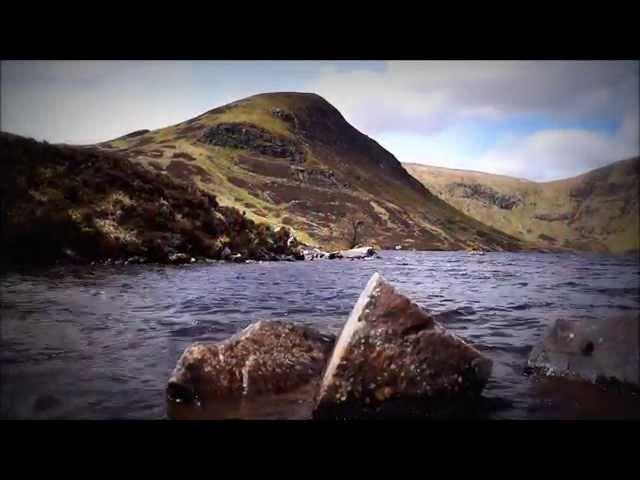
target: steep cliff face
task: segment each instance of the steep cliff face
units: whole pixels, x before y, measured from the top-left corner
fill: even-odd
[[[639,251],[640,247],[639,197],[640,157],[614,163],[579,176],[553,182],[539,183],[499,175],[414,164],[404,164],[407,170],[443,200],[478,220],[526,241],[537,242],[550,246],[582,250],[621,252]]]
[[[348,247],[353,223],[361,219],[360,241],[388,249],[401,243],[405,248],[428,249],[459,249],[471,247],[490,249],[521,249],[523,243],[465,215],[438,198],[408,173],[394,156],[374,141],[351,126],[333,106],[317,95],[302,93],[273,93],[253,96],[212,110],[180,124],[99,144],[97,148],[122,154],[135,163],[169,176],[192,183],[205,192],[214,193],[220,203],[242,209],[249,218],[275,226],[285,225],[294,229],[296,236],[306,243],[331,248]]]

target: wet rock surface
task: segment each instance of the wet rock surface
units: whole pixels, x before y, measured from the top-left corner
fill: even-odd
[[[169,400],[179,403],[200,402],[213,403],[226,402],[272,394],[284,394],[302,387],[319,378],[334,341],[332,335],[324,335],[311,328],[280,321],[259,321],[221,343],[196,343],[187,348],[179,359],[168,383],[167,394]]]
[[[406,297],[400,294],[376,272],[360,296],[339,337],[324,374],[316,401],[313,416],[318,419],[386,417],[400,417],[453,415],[464,410],[464,406],[476,400],[491,374],[492,362],[461,339],[448,332],[426,312]]]
[[[639,326],[640,320],[637,315],[575,320],[558,319],[548,331],[543,341],[532,350],[528,360],[528,372],[551,376],[555,376],[604,384],[610,384],[620,382],[640,388],[640,379]]]

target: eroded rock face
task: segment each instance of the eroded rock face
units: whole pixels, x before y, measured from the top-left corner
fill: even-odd
[[[528,362],[528,368],[536,373],[554,376],[560,376],[593,382],[618,381],[640,386],[639,319],[637,315],[576,320],[558,319],[550,328],[543,341],[532,350]]]
[[[378,416],[398,416],[402,417],[445,414],[477,396],[481,392],[491,373],[492,362],[461,339],[449,333],[426,312],[406,297],[398,293],[377,273],[372,276],[353,309],[343,329],[324,373],[314,410],[314,418],[352,418]]]
[[[200,139],[204,143],[217,146],[252,150],[263,155],[279,158],[287,158],[296,163],[300,163],[304,162],[304,151],[296,142],[286,137],[276,136],[264,129],[248,123],[222,123],[211,127],[206,130]]]
[[[334,338],[307,327],[280,321],[261,321],[251,325],[227,340],[217,343],[196,343],[187,348],[179,360],[168,383],[167,392],[169,399],[180,402],[187,402],[200,399],[227,400],[258,396],[262,394],[276,394],[285,393],[302,386],[319,377],[332,347]]]
[[[521,198],[516,195],[501,194],[501,193],[488,186],[474,183],[469,184],[457,182],[450,185],[449,188],[450,193],[455,193],[455,191],[459,189],[461,198],[472,198],[488,205],[492,205],[501,209],[510,210],[523,203]]]

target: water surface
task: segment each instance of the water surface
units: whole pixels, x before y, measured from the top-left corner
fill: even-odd
[[[445,326],[464,338],[494,360],[493,375],[483,395],[491,407],[480,415],[484,418],[640,418],[640,398],[601,390],[594,386],[538,379],[522,375],[528,353],[554,319],[636,315],[640,312],[640,268],[633,258],[587,254],[490,253],[478,257],[461,252],[410,252],[382,251],[380,259],[238,264],[198,264],[182,266],[133,266],[60,267],[5,275],[0,284],[2,296],[0,409],[3,418],[107,418],[166,419],[165,385],[182,350],[194,341],[221,340],[259,319],[287,319],[337,334],[370,276],[377,270],[404,293],[435,314]],[[271,409],[271,418],[288,418],[287,410]]]

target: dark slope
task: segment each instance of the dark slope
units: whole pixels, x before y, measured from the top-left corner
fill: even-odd
[[[270,226],[257,224],[233,208],[220,206],[214,195],[198,189],[190,182],[181,182],[166,175],[158,174],[133,163],[120,154],[107,152],[98,149],[51,145],[0,132],[0,157],[2,164],[2,179],[0,183],[0,197],[2,204],[2,253],[5,261],[18,264],[49,263],[64,259],[80,262],[111,259],[115,260],[141,256],[151,261],[166,262],[180,252],[184,257],[199,256],[218,258],[226,246],[248,258],[271,258],[276,254],[290,254],[286,232],[275,232]]]

